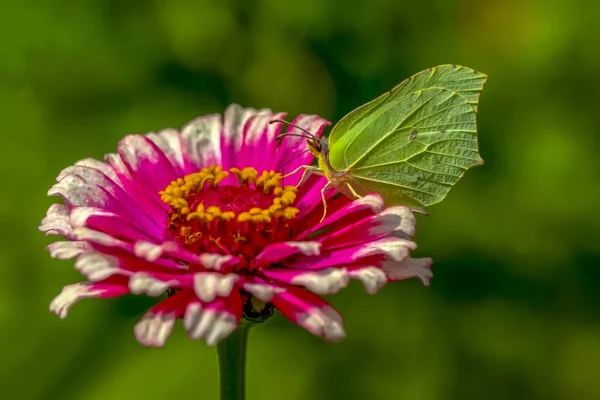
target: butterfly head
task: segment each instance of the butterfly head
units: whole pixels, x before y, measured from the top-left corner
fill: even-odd
[[[298,137],[306,139],[308,145],[308,149],[316,158],[321,158],[328,154],[329,151],[327,138],[321,137],[314,134],[299,126],[283,120],[278,119],[274,119],[268,123],[284,123],[294,128],[299,130],[301,132],[293,132],[295,131],[280,134],[277,139],[280,141],[287,137]]]

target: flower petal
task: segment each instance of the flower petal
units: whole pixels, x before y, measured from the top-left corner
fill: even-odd
[[[256,282],[250,281],[243,284],[243,289],[259,299],[265,302],[271,302],[275,294],[284,292],[286,290],[279,286],[271,285],[261,280]]]
[[[395,281],[415,277],[419,277],[424,285],[428,286],[433,275],[430,268],[433,263],[432,258],[421,258],[415,259],[411,257],[405,257],[401,262],[393,261],[383,262],[382,269],[386,274],[389,281]]]
[[[330,268],[318,271],[296,270],[288,268],[275,268],[263,271],[263,275],[271,279],[290,284],[304,287],[312,292],[320,295],[333,294],[338,292],[347,286],[350,280],[350,276],[346,268]]]
[[[119,142],[118,149],[118,153],[128,169],[132,178],[142,185],[146,187],[158,197],[158,192],[162,190],[173,180],[177,179],[177,173],[168,159],[162,151],[147,137],[140,135],[127,135]]]
[[[409,239],[414,233],[414,216],[408,207],[391,207],[378,214],[367,217],[350,224],[344,224],[342,228],[338,230],[333,229],[327,232],[320,240],[324,249],[328,250],[342,246],[347,246],[379,240],[387,236],[392,235],[401,238]]]
[[[149,312],[134,326],[134,332],[137,339],[143,345],[154,347],[162,347],[171,334],[176,318],[174,314],[170,313],[157,313]]]
[[[55,242],[47,246],[47,250],[49,250],[51,257],[59,259],[70,259],[76,257],[81,254],[89,250],[89,245],[84,241],[62,241],[60,242]]]
[[[198,169],[212,165],[221,165],[221,158],[220,137],[222,129],[222,120],[220,114],[213,114],[200,117],[190,122],[183,127],[181,135],[183,152],[185,156],[185,165],[186,173],[196,172]]]
[[[246,167],[240,157],[243,140],[243,129],[248,119],[255,115],[258,111],[251,108],[244,108],[236,104],[231,104],[226,110],[224,114],[223,125],[223,129],[221,135],[221,155],[223,168],[227,169],[233,167]]]
[[[350,269],[349,274],[352,279],[356,279],[362,282],[368,294],[374,294],[380,289],[387,283],[387,276],[383,270],[377,267],[373,266],[369,266],[365,267],[358,267]]]
[[[178,176],[182,176],[185,175],[184,160],[181,142],[181,135],[176,129],[164,129],[157,133],[151,132],[146,135],[165,155],[172,165]]]
[[[276,243],[269,245],[262,250],[260,254],[256,257],[256,261],[259,263],[271,264],[276,263],[289,257],[297,254],[312,255],[319,255],[321,245],[319,242],[303,241],[299,242],[286,242]]]
[[[167,281],[159,280],[147,273],[141,272],[131,275],[129,282],[129,288],[132,294],[147,294],[148,296],[155,297],[160,295],[170,288],[179,284],[177,280]]]
[[[59,295],[54,298],[50,304],[50,311],[54,312],[62,319],[66,318],[69,310],[75,303],[82,299],[95,297],[100,298],[110,298],[124,295],[128,293],[127,287],[124,283],[117,280],[108,280],[103,282],[89,283],[79,283],[65,286]]]
[[[373,194],[369,194],[361,198],[348,203],[333,213],[329,213],[323,221],[313,225],[308,225],[310,228],[298,235],[298,239],[304,239],[310,236],[313,240],[320,236],[315,234],[321,230],[326,229],[322,236],[327,236],[331,234],[332,230],[340,229],[365,218],[380,213],[384,206],[383,200],[380,195]],[[319,193],[319,202],[321,201]]]
[[[314,294],[304,290],[290,286],[285,292],[281,293],[275,294],[273,298],[273,303],[278,310],[285,316],[292,321],[303,327],[315,335],[323,337],[329,341],[338,341],[345,337],[345,332],[343,328],[343,320],[340,314],[324,300]]]
[[[148,312],[134,328],[134,332],[137,339],[142,345],[157,347],[162,347],[170,335],[176,318],[182,318],[189,303],[196,299],[191,290],[180,290],[154,306]]]
[[[226,297],[230,295],[233,289],[235,283],[239,277],[235,274],[229,274],[225,275],[215,272],[201,272],[194,275],[194,289],[197,296],[204,302],[212,302],[217,296]]]
[[[212,346],[227,336],[236,329],[239,320],[241,316],[242,304],[239,292],[235,291],[227,298],[218,300],[208,304],[203,304],[197,301],[189,304],[185,312],[184,321],[184,325],[189,336],[193,339],[203,339],[208,346]]]
[[[39,230],[43,232],[47,235],[59,235],[68,238],[73,238],[73,229],[69,222],[70,208],[63,204],[52,204],[47,211],[46,216],[42,221]]]
[[[271,120],[284,118],[286,113],[274,113],[268,109],[263,109],[247,120],[243,128],[244,146],[244,164],[248,166],[253,166],[257,171],[270,170],[276,170],[276,172],[281,172],[278,167],[274,162],[274,155],[276,154],[277,142],[277,137],[281,130],[281,124],[268,124]]]

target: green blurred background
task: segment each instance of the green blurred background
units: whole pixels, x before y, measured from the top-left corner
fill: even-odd
[[[248,399],[600,399],[600,234],[599,191],[600,35],[598,2],[548,0],[374,1],[348,2],[343,0],[261,1],[24,0],[0,3],[0,107],[3,135],[0,158],[3,187],[0,208],[3,229],[0,253],[0,397],[8,399],[144,399],[217,399],[218,381],[215,349],[187,339],[180,323],[165,349],[145,349],[134,340],[133,326],[154,300],[140,297],[82,301],[64,321],[47,311],[49,302],[65,285],[80,279],[71,262],[51,260],[44,248],[51,241],[36,229],[52,200],[44,195],[61,169],[80,159],[112,152],[123,135],[180,126],[199,115],[223,111],[230,102],[296,113],[316,113],[334,121],[424,68],[445,63],[463,64],[489,74],[490,80],[482,96],[479,114],[480,148],[487,165],[470,171],[442,204],[430,208],[430,216],[418,219],[418,256],[433,256],[435,276],[429,289],[414,280],[386,286],[377,296],[368,296],[358,283],[330,299],[346,316],[348,337],[333,346],[278,317],[251,332],[248,368]]]

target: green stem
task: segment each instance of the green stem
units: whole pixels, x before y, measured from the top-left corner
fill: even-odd
[[[249,331],[251,324],[246,322],[241,322],[237,329],[217,345],[220,374],[220,400],[241,400],[245,399],[245,367],[247,340]]]

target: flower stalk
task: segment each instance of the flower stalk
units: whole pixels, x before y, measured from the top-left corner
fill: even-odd
[[[220,376],[220,400],[241,400],[245,399],[245,368],[246,360],[247,340],[250,328],[252,324],[248,322],[242,321],[234,332],[218,343],[217,348]]]

